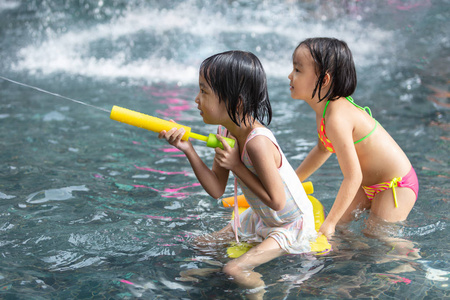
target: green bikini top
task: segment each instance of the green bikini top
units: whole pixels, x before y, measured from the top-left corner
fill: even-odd
[[[318,131],[318,136],[322,143],[326,148],[326,149],[332,153],[336,153],[335,152],[334,148],[331,142],[327,137],[325,131],[325,116],[326,110],[328,105],[331,100],[328,100],[325,106],[325,107],[321,121],[320,127]],[[370,108],[366,106],[367,107],[362,107],[354,103],[354,100],[350,96],[345,98],[355,106],[360,109],[366,111],[373,119],[372,114]],[[375,120],[376,122],[374,127],[371,132],[370,131],[367,135],[360,139],[354,142],[354,144],[356,144],[364,140],[373,134],[373,133],[377,127],[378,123],[379,122]]]

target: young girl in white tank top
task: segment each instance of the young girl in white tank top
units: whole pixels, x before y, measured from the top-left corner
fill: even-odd
[[[264,282],[259,274],[252,270],[258,266],[284,254],[310,252],[310,242],[316,238],[312,206],[295,172],[284,156],[272,133],[264,125],[264,118],[270,123],[272,112],[268,96],[265,72],[258,58],[250,52],[230,51],[212,56],[206,59],[200,67],[199,82],[200,91],[195,100],[205,123],[221,125],[225,128],[229,137],[236,139],[236,144],[233,149],[224,141],[221,135],[216,136],[223,143],[224,150],[217,147],[212,169],[205,165],[198,155],[190,142],[181,140],[184,133],[184,129],[163,131],[158,135],[185,153],[201,185],[214,199],[223,196],[231,170],[237,179],[251,207],[240,216],[242,227],[229,225],[211,236],[223,242],[226,238],[232,239],[234,231],[243,239],[259,240],[260,243],[241,256],[228,262],[221,270],[242,287],[251,289],[252,296],[261,296],[264,292]]]

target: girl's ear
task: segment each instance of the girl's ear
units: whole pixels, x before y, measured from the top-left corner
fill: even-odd
[[[329,73],[326,73],[323,79],[322,83],[322,87],[327,87],[329,85],[331,81],[331,77]]]

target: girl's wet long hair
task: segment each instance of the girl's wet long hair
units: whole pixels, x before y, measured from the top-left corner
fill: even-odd
[[[314,97],[316,93],[318,94],[319,102],[325,99],[331,100],[335,100],[341,97],[346,97],[351,95],[355,91],[357,83],[357,79],[355,67],[351,51],[345,42],[334,38],[310,38],[301,42],[294,51],[294,56],[297,49],[302,46],[307,47],[311,54],[316,64],[316,71],[318,78],[312,97]],[[327,73],[330,75],[330,87],[324,96],[321,95],[321,91],[324,78]]]
[[[238,126],[242,123],[245,125],[256,120],[265,125],[270,124],[272,116],[272,109],[269,100],[266,75],[262,65],[258,58],[252,52],[236,51],[228,51],[211,56],[204,60],[200,67],[200,72],[219,99],[219,101],[224,101],[228,114],[232,121]]]

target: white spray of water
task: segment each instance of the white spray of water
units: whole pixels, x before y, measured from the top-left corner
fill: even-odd
[[[212,54],[227,50],[222,37],[240,34],[244,37],[256,38],[263,45],[267,36],[276,36],[278,41],[286,41],[286,43],[275,48],[270,55],[261,51],[262,45],[250,46],[254,49],[241,49],[251,51],[260,57],[269,77],[286,78],[290,71],[292,51],[300,40],[313,36],[331,36],[346,40],[353,52],[358,65],[367,66],[376,62],[376,56],[381,46],[391,37],[391,33],[376,29],[363,30],[357,20],[345,21],[343,25],[329,27],[320,22],[304,22],[295,18],[306,14],[299,9],[292,11],[292,6],[287,19],[275,24],[269,21],[274,17],[271,10],[254,12],[245,20],[230,19],[229,16],[199,8],[188,1],[170,9],[141,8],[137,10],[128,10],[120,17],[116,18],[105,24],[98,24],[86,29],[70,29],[67,33],[56,34],[40,44],[32,44],[21,49],[18,54],[19,60],[13,65],[13,69],[19,71],[39,72],[44,74],[61,73],[100,78],[116,78],[141,79],[150,82],[165,81],[163,82],[195,83],[198,79],[198,66],[203,59]],[[121,39],[142,33],[157,36],[161,45],[150,45],[159,50],[139,58],[129,59],[126,53],[134,50],[127,49],[121,49],[106,57],[95,56],[90,51],[90,44],[106,40],[108,44],[113,44]],[[175,45],[168,44],[164,36],[176,32],[180,37],[187,35],[199,42],[194,51],[187,49],[186,53],[173,57],[164,55]]]

